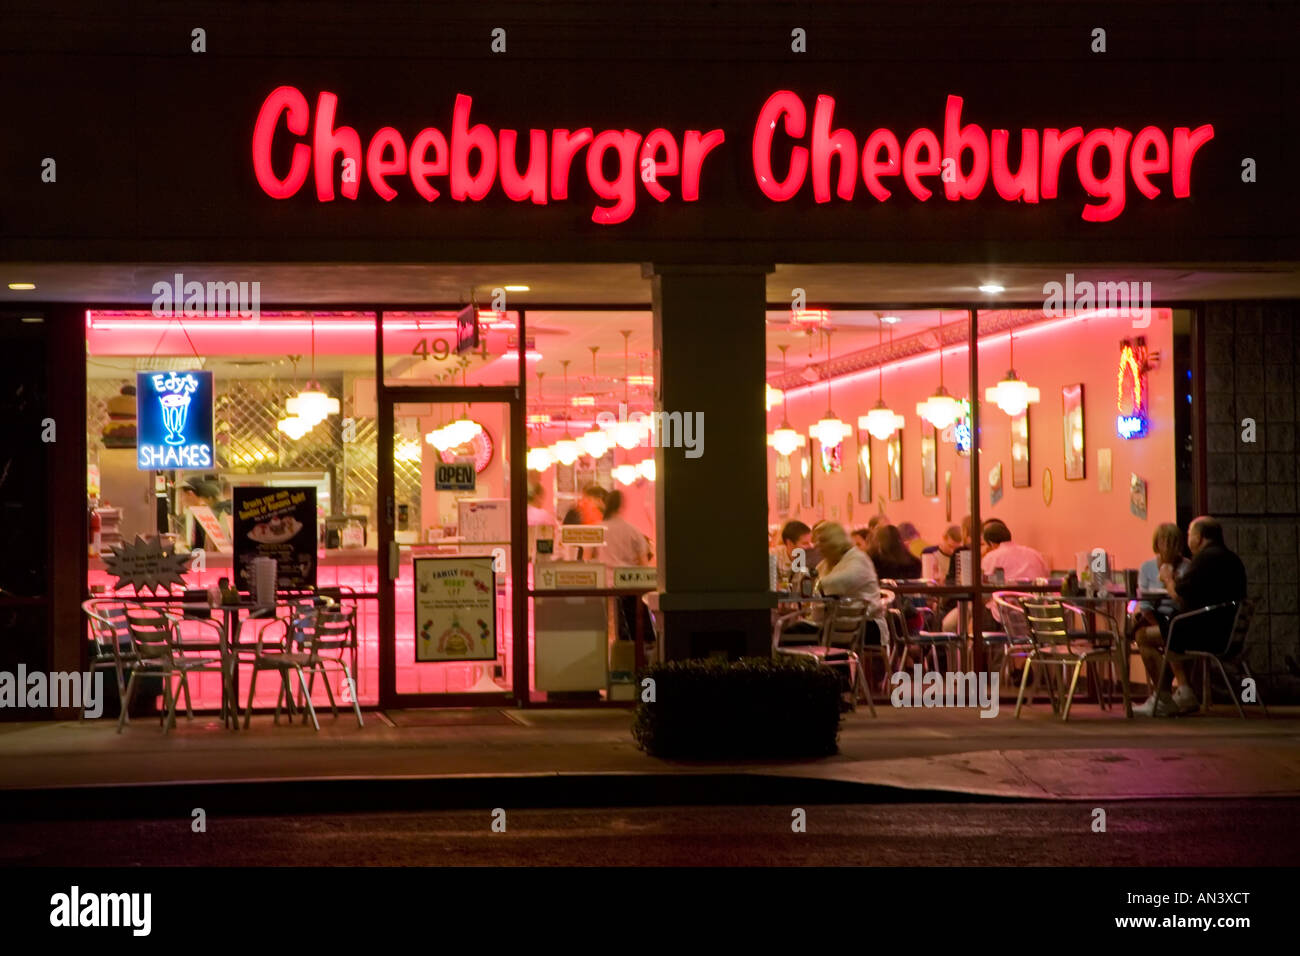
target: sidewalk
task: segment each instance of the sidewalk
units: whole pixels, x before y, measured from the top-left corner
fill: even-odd
[[[323,717],[320,734],[301,724],[273,726],[270,716],[255,718],[249,732],[229,733],[216,718],[179,719],[176,731],[164,738],[156,720],[139,720],[119,736],[112,721],[0,724],[0,801],[33,805],[39,794],[84,787],[232,785],[251,791],[260,783],[347,782],[353,789],[364,783],[420,782],[429,794],[437,782],[502,782],[546,779],[563,793],[604,786],[614,797],[668,786],[676,798],[688,803],[694,787],[701,802],[714,802],[707,793],[721,779],[744,785],[753,802],[793,786],[829,785],[845,800],[923,800],[966,795],[988,798],[1089,800],[1185,797],[1271,797],[1300,795],[1300,708],[1274,709],[1272,721],[1254,713],[1245,721],[1223,714],[1162,720],[1124,718],[1089,705],[1077,705],[1064,726],[1040,703],[1015,721],[1008,707],[997,718],[980,719],[976,711],[879,709],[875,720],[865,710],[844,716],[838,755],[818,761],[686,763],[654,759],[637,750],[630,733],[631,712],[597,710],[467,710],[367,712],[364,729],[349,716]]]

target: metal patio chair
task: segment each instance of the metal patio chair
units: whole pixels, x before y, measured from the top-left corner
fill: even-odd
[[[178,696],[184,692],[187,702],[187,713],[192,717],[189,702],[188,676],[195,673],[219,673],[222,686],[222,718],[228,721],[236,712],[229,699],[231,655],[221,654],[215,657],[197,652],[211,650],[211,642],[206,639],[192,639],[187,647],[180,633],[181,618],[160,609],[133,605],[125,610],[125,620],[132,644],[138,656],[128,680],[118,725],[120,733],[141,675],[156,675],[162,678],[164,703],[163,732],[167,733],[175,724]],[[220,626],[212,621],[190,620],[188,624],[203,623],[220,630]],[[173,691],[170,680],[174,676],[180,676],[178,687]],[[216,646],[220,648],[219,633]]]
[[[358,699],[356,683],[344,655],[356,647],[355,608],[349,610],[335,609],[334,607],[317,608],[313,613],[301,617],[296,621],[291,633],[295,646],[308,655],[302,670],[310,675],[305,694],[310,698],[317,672],[322,676],[326,692],[333,714],[337,718],[339,714],[330,681],[329,669],[338,669],[342,674],[359,726],[364,726]],[[300,684],[298,700],[303,701],[303,689]]]
[[[1202,665],[1202,691],[1200,698],[1203,711],[1208,712],[1211,708],[1211,664],[1217,668],[1240,717],[1246,720],[1246,715],[1224,667],[1225,663],[1239,666],[1245,675],[1255,683],[1257,698],[1266,719],[1270,717],[1259,690],[1259,684],[1245,659],[1245,647],[1255,602],[1245,600],[1214,605],[1176,615],[1171,621],[1156,687],[1161,688],[1166,667],[1170,658],[1182,658]],[[1176,641],[1191,628],[1199,629],[1207,626],[1217,631],[1231,614],[1231,620],[1222,650],[1174,650]],[[1175,631],[1178,624],[1182,625],[1183,631]]]
[[[808,646],[782,646],[774,638],[774,653],[778,655],[811,657],[824,667],[844,667],[848,669],[851,705],[856,710],[859,689],[865,694],[872,716],[877,716],[871,691],[865,676],[861,657],[866,626],[869,619],[867,601],[859,599],[844,599],[832,604],[827,604],[822,629],[822,643]]]
[[[122,599],[110,598],[93,598],[82,603],[82,611],[86,614],[90,644],[89,664],[92,675],[97,671],[112,670],[115,676],[120,706],[124,715],[128,675],[139,658],[131,643],[126,622],[126,609],[133,604]],[[85,720],[84,708],[80,719]]]
[[[1060,710],[1062,722],[1068,721],[1073,696],[1080,673],[1086,665],[1108,663],[1113,666],[1116,650],[1120,645],[1111,634],[1097,635],[1099,642],[1080,637],[1079,632],[1070,630],[1066,617],[1067,613],[1084,614],[1084,610],[1056,599],[1035,598],[1021,598],[1021,604],[1030,627],[1034,645],[1026,659],[1015,711],[1016,719],[1020,714],[1030,673],[1034,666],[1050,668],[1061,666],[1063,679],[1065,670],[1073,664],[1073,672],[1068,688],[1063,690],[1064,698]],[[1126,715],[1132,716],[1126,681],[1121,681]],[[1102,686],[1098,681],[1099,702]]]
[[[258,672],[266,670],[278,671],[281,681],[274,713],[274,722],[278,725],[282,701],[286,704],[292,716],[293,694],[289,681],[289,672],[297,673],[300,688],[304,693],[306,711],[318,732],[320,727],[307,685],[305,670],[311,663],[311,651],[297,649],[298,637],[315,624],[315,611],[277,618],[260,630],[250,658],[244,662],[252,667],[244,726],[246,730],[250,725]]]

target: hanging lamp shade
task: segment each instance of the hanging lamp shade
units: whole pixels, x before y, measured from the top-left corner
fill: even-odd
[[[994,403],[1006,414],[1013,417],[1023,413],[1030,404],[1038,403],[1040,399],[1040,391],[1017,377],[1015,369],[1007,371],[1006,377],[995,385],[986,389],[986,399]]]
[[[614,425],[612,431],[615,443],[620,447],[626,450],[634,448],[641,444],[647,433],[647,429],[641,421],[621,420]]]
[[[879,440],[887,440],[891,435],[905,424],[904,416],[895,413],[880,399],[867,414],[859,417],[858,422],[858,427],[865,430],[873,437]]]
[[[583,452],[593,458],[600,458],[607,453],[612,443],[608,435],[597,427],[592,430],[580,436],[577,440]]]
[[[832,411],[828,410],[825,416],[810,428],[809,432],[811,436],[817,439],[824,445],[832,446],[841,443],[852,431],[851,426],[839,419]]]
[[[551,447],[550,452],[559,463],[566,466],[573,464],[581,455],[581,449],[577,441],[570,438],[564,438]]]
[[[636,471],[640,477],[652,482],[656,480],[657,474],[655,460],[652,456],[640,461],[636,467]]]
[[[619,465],[612,469],[611,476],[622,485],[626,486],[630,485],[636,481],[638,474],[637,467],[627,463]]]
[[[299,440],[314,427],[302,418],[295,415],[280,420],[277,424],[277,429],[293,440]]]
[[[526,463],[526,469],[540,473],[545,471],[550,467],[553,462],[553,457],[549,449],[542,447],[536,447],[531,449],[527,452]]]
[[[790,426],[788,422],[783,422],[781,426],[768,436],[768,444],[776,450],[779,454],[788,456],[803,446],[803,435]]]
[[[286,401],[286,410],[292,415],[300,418],[312,425],[318,424],[330,415],[340,413],[340,400],[330,397],[316,382],[309,382],[306,387],[295,396]]]
[[[936,392],[924,401],[917,404],[916,409],[918,414],[937,429],[946,429],[956,420],[960,413],[960,403],[941,385]]]
[[[431,445],[440,452],[444,452],[453,447],[458,443],[454,441],[454,436],[444,427],[432,431],[426,434],[425,438],[427,443]]]

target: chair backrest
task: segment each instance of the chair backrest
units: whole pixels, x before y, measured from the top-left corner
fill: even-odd
[[[130,635],[126,622],[126,609],[131,605],[119,599],[96,598],[83,602],[82,608],[87,617],[89,637],[94,647],[94,656],[102,660],[128,653],[131,647]]]
[[[864,634],[868,615],[868,606],[866,601],[861,599],[844,599],[827,606],[822,636],[824,645],[828,647],[852,647],[859,643]]]
[[[1229,660],[1235,660],[1244,652],[1249,630],[1254,611],[1254,602],[1247,599],[1238,603],[1232,627],[1223,657]]]
[[[140,606],[132,606],[125,609],[125,620],[133,645],[140,656],[153,658],[170,657],[175,639],[175,623],[165,611],[156,608]]]
[[[1033,600],[1035,595],[1013,591],[994,592],[993,598],[1003,630],[1011,640],[1028,641],[1033,637],[1029,621],[1021,602],[1026,598]]]
[[[338,610],[331,608],[321,608],[309,617],[302,619],[296,629],[305,648],[318,650],[334,650],[352,647],[356,639],[355,612]]]
[[[1057,598],[1025,597],[1019,600],[1028,623],[1031,635],[1035,643],[1041,646],[1058,646],[1070,644],[1064,606]]]

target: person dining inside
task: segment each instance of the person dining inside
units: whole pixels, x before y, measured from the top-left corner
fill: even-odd
[[[1243,561],[1224,544],[1222,525],[1211,516],[1200,516],[1193,520],[1188,531],[1187,546],[1193,556],[1180,576],[1171,560],[1159,566],[1158,577],[1179,613],[1246,600],[1247,578]],[[1149,627],[1140,632],[1139,647],[1152,687],[1152,694],[1145,703],[1133,709],[1135,713],[1144,716],[1171,716],[1199,709],[1200,703],[1193,690],[1183,660],[1171,653],[1169,659],[1170,669],[1160,687],[1155,686],[1169,632]],[[1185,620],[1173,629],[1175,644],[1171,651],[1214,650],[1225,646],[1236,612],[1211,614]]]
[[[780,544],[770,552],[776,557],[778,582],[782,588],[788,585],[792,575],[792,565],[796,549],[803,549],[806,554],[811,548],[811,528],[797,519],[788,521],[782,526],[780,534]]]
[[[817,567],[817,591],[823,595],[863,600],[867,603],[868,628],[865,640],[867,644],[881,644],[887,631],[879,579],[871,558],[853,545],[843,526],[835,522],[822,522],[818,527],[814,543],[823,558]]]
[[[881,578],[893,580],[905,580],[916,579],[921,576],[922,564],[920,558],[911,553],[904,542],[899,527],[889,524],[880,524],[873,532],[867,551],[877,575]]]
[[[982,572],[986,578],[995,579],[998,571],[1002,571],[1002,580],[1006,582],[1029,581],[1049,577],[1050,569],[1042,554],[1030,547],[1013,542],[1011,533],[1007,525],[998,518],[984,523],[982,537],[985,545],[981,566]]]

